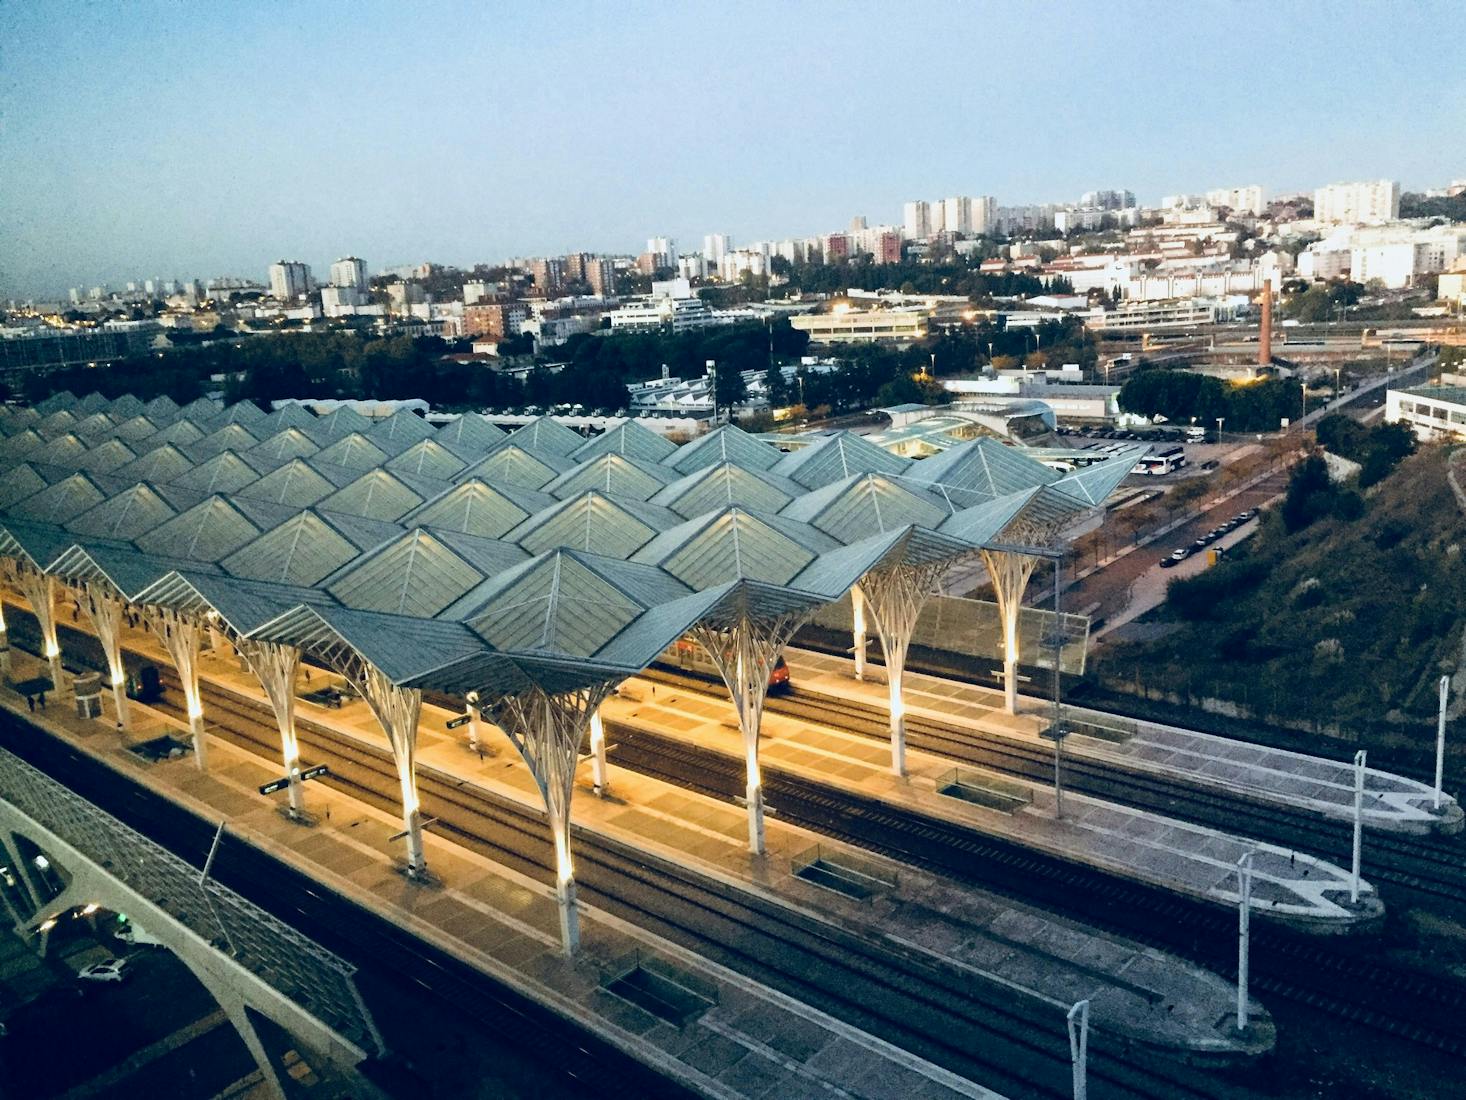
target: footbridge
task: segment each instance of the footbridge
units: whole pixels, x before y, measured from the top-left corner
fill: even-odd
[[[0,836],[18,881],[4,899],[9,914],[23,929],[40,929],[72,909],[97,906],[130,914],[187,965],[228,1016],[258,1064],[268,1088],[282,1100],[285,1095],[279,1074],[249,1016],[253,1012],[277,1025],[312,1052],[348,1072],[369,1056],[383,1053],[380,1036],[354,982],[355,967],[208,876],[92,804],[6,750],[0,748]],[[58,894],[20,857],[15,838],[22,836],[44,853],[65,884]],[[29,916],[16,911],[17,897],[31,909]]]

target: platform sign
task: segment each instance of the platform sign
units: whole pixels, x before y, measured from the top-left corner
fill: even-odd
[[[460,727],[471,721],[471,715],[461,715],[446,722],[445,729],[452,730]]]
[[[258,788],[260,795],[268,795],[276,793],[289,787],[291,782],[291,777],[285,776],[262,785]],[[329,768],[325,765],[318,765],[303,770],[299,774],[300,781],[305,781],[317,778],[329,774]]]

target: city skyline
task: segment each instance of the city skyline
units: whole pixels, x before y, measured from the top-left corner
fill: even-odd
[[[375,6],[339,9],[223,6],[194,12],[176,34],[161,29],[175,9],[134,7],[121,11],[57,4],[4,15],[11,78],[4,90],[0,296],[61,297],[67,287],[154,277],[261,276],[279,256],[299,257],[321,273],[339,256],[364,255],[373,268],[428,259],[457,265],[578,250],[633,254],[649,235],[670,235],[687,249],[712,232],[741,241],[831,232],[862,213],[873,223],[899,224],[904,202],[947,195],[995,195],[1000,204],[1072,201],[1091,188],[1130,188],[1148,205],[1164,194],[1260,183],[1269,194],[1387,176],[1416,191],[1462,175],[1444,135],[1466,131],[1466,78],[1445,73],[1422,89],[1411,44],[1449,12],[1443,4],[1345,15],[1319,26],[1303,14],[1229,5],[1231,23],[1179,28],[1154,5],[1131,3],[1043,22],[1043,44],[991,37],[1015,9],[994,5],[932,5],[902,12],[905,27],[970,28],[973,51],[892,50],[880,31],[890,14],[873,5],[842,6],[838,24],[824,7],[770,8],[768,20],[712,9],[561,9],[557,21],[516,9],[439,6],[414,15],[433,32],[433,48],[403,47],[401,11]],[[1265,65],[1250,29],[1266,22],[1272,40],[1302,47]],[[1371,72],[1369,101],[1360,102],[1351,71]],[[923,85],[913,93],[901,83],[918,56]]]

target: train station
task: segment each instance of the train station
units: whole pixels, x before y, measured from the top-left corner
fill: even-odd
[[[631,420],[589,439],[545,416],[507,434],[473,413],[437,425],[404,410],[374,423],[345,406],[321,418],[300,408],[64,395],[0,414],[0,569],[5,707],[97,765],[165,796],[388,921],[404,925],[496,981],[701,1095],[759,1095],[792,1072],[805,1093],[1000,1097],[1011,1088],[999,1057],[971,1078],[887,1042],[873,1008],[833,997],[888,982],[895,1018],[918,981],[970,1024],[995,1003],[1051,1022],[1082,1001],[1099,1043],[1155,1051],[1191,1064],[1245,1064],[1273,1046],[1271,1018],[1239,982],[1137,936],[1136,913],[1220,928],[1256,917],[1264,936],[1351,937],[1379,929],[1386,906],[1360,865],[1360,836],[1419,837],[1460,829],[1456,800],[1406,776],[1064,704],[1059,683],[1083,662],[1088,620],[1027,591],[1077,534],[1094,527],[1144,446],[1065,472],[986,436],[910,460],[845,431],[787,453],[729,424],[679,446]],[[936,613],[961,617],[966,679],[910,667]],[[1294,842],[1308,829],[1354,823],[1354,866]],[[1094,925],[1043,905],[1081,884],[1110,899]],[[985,575],[990,603],[947,593],[957,572]],[[55,899],[31,890],[29,918],[7,900],[18,926],[52,919]]]

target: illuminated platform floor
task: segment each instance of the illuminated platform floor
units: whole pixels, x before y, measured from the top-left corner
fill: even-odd
[[[778,714],[764,713],[760,757],[764,771],[781,770],[919,814],[970,827],[974,832],[1003,838],[1043,853],[1067,858],[1171,891],[1232,907],[1238,902],[1237,860],[1254,851],[1253,906],[1259,914],[1315,931],[1344,931],[1377,920],[1384,909],[1371,886],[1362,883],[1359,907],[1348,906],[1349,872],[1312,856],[1065,791],[1063,819],[1054,818],[1054,789],[971,767],[956,768],[945,758],[908,749],[908,775],[901,779],[891,773],[889,744],[864,736]],[[741,742],[730,702],[709,696],[634,679],[602,709],[608,720],[647,729],[741,759]]]
[[[1259,1008],[1259,1024],[1243,1039],[1224,1023],[1235,1004],[1234,985],[1175,957],[869,853],[769,818],[765,857],[749,855],[745,812],[736,807],[620,768],[610,769],[611,798],[599,799],[590,789],[589,764],[583,764],[571,814],[577,837],[591,831],[690,868],[731,889],[794,909],[808,920],[829,923],[833,932],[881,941],[898,955],[915,957],[963,982],[980,982],[1053,1010],[1059,1026],[1070,1003],[1088,998],[1095,1028],[1145,1048],[1208,1060],[1251,1056],[1271,1046],[1272,1028]],[[447,733],[448,712],[424,705],[417,754],[422,773],[446,775],[538,809],[541,804],[531,775],[501,732],[484,722],[485,756],[469,751],[463,728]],[[384,740],[365,704],[357,701],[337,710],[299,703],[297,721],[338,730],[385,751]],[[248,820],[265,813],[273,837],[280,832],[255,787],[275,775],[267,763],[251,756],[250,772],[235,785],[233,799],[217,807],[231,813],[247,812],[238,796],[249,795]],[[251,700],[264,700],[257,682],[226,661],[205,657],[202,678]],[[520,881],[539,898],[534,919],[548,949],[559,926],[550,889]],[[210,777],[201,776],[190,760],[165,766],[185,790],[212,786],[222,765],[212,762]],[[429,834],[429,864],[437,871],[440,849],[464,858],[462,850]],[[869,888],[863,898],[820,884],[833,876]],[[128,648],[151,650],[151,639],[129,631]],[[392,852],[384,833],[373,841],[384,859]],[[395,886],[388,895],[397,905],[414,898]],[[602,923],[602,913],[584,907],[587,926]],[[313,784],[308,793],[316,811],[325,792]],[[211,753],[221,744],[233,758],[243,755],[211,737]],[[587,935],[590,953],[600,953],[594,937]],[[117,739],[93,732],[91,741]],[[388,881],[375,871],[371,883]]]
[[[703,1095],[731,1099],[776,1096],[909,1096],[927,1100],[1003,1100],[997,1094],[597,909],[582,905],[582,948],[572,961],[561,954],[556,903],[551,888],[431,834],[426,839],[429,864],[440,886],[410,884],[396,869],[401,845],[390,842],[401,820],[315,783],[309,789],[310,810],[321,817],[313,828],[292,824],[277,812],[277,802],[256,792],[279,768],[214,736],[210,743],[210,771],[201,774],[190,756],[147,766],[125,745],[181,727],[147,708],[135,706],[133,728],[125,734],[114,729],[110,700],[101,722],[68,716],[70,699],[50,697],[47,709],[27,716],[24,700],[7,687],[0,691],[0,703],[49,727],[67,740],[212,819],[226,819],[232,834],[261,847],[338,891],[474,965],[493,978],[592,1030]],[[636,959],[643,971],[685,982],[706,1003],[680,1028],[608,989],[608,977],[627,968]],[[484,771],[511,771],[508,786],[525,787],[528,771],[493,758],[485,765],[443,736],[436,751]],[[15,653],[16,674],[41,664]],[[345,725],[356,725],[348,707]]]
[[[1353,821],[1354,775],[1351,760],[1331,760],[1171,726],[1069,706],[1065,714],[1105,730],[1105,737],[1075,735],[1065,740],[1065,753],[1157,777],[1224,789],[1257,801],[1291,809],[1305,808],[1331,820]],[[1024,698],[1019,705],[1030,712],[1011,717],[1002,711],[1002,692],[949,679],[907,672],[904,693],[908,711],[995,736],[1018,738],[1032,744],[1050,721],[1046,705],[1039,698]],[[1433,787],[1386,771],[1366,770],[1363,815],[1366,829],[1416,833],[1459,830],[1463,814],[1455,799],[1445,794],[1440,812],[1433,809]],[[853,679],[853,660],[801,650],[790,650],[787,656],[795,682],[800,689],[843,698],[857,698],[885,712],[887,704],[883,667],[871,663],[865,683]]]

